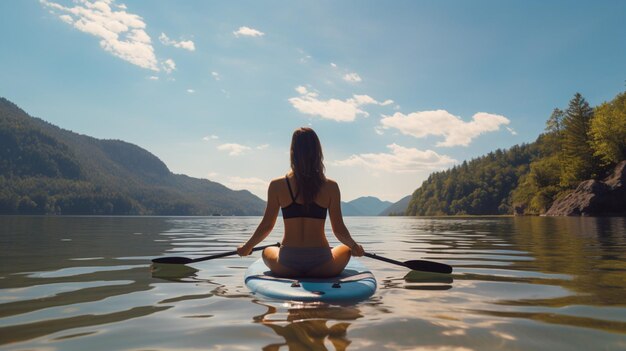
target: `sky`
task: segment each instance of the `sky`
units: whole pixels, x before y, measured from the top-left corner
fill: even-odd
[[[610,100],[626,88],[626,1],[369,1],[147,1],[28,0],[0,2],[0,94],[33,115],[65,129],[103,139],[118,139],[133,143],[155,154],[175,173],[216,181],[234,189],[246,189],[265,200],[268,182],[289,172],[290,135],[297,127],[313,127],[322,141],[327,176],[338,182],[345,202],[366,195],[394,202],[416,190],[433,173],[496,150],[534,141],[544,130],[545,122],[554,108],[564,108],[575,93],[580,92],[592,106]]]

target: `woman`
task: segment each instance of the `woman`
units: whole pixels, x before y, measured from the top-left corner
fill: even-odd
[[[309,128],[299,128],[293,133],[290,153],[291,163],[291,171],[284,177],[272,180],[269,186],[267,204],[263,219],[254,233],[248,241],[237,249],[238,255],[245,256],[250,254],[251,250],[268,236],[275,224],[280,208],[283,216],[285,229],[281,247],[272,247],[264,249],[262,257],[265,263],[275,275],[283,277],[332,277],[340,274],[347,264],[351,256],[362,256],[364,252],[363,247],[354,241],[342,219],[340,193],[337,183],[325,177],[321,144],[315,132]],[[324,229],[327,210],[329,215],[333,232],[339,241],[344,244],[331,249],[325,235]]]

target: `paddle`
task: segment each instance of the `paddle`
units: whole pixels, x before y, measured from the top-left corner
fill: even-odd
[[[390,263],[409,268],[409,269],[414,270],[432,272],[441,273],[445,273],[447,274],[452,272],[452,267],[448,265],[441,263],[431,261],[423,260],[413,260],[401,262],[374,254],[366,252],[365,251],[364,256],[375,259]]]
[[[165,257],[157,258],[152,260],[153,263],[164,264],[186,264],[199,262],[214,259],[220,258],[237,254],[237,251],[230,251],[224,253],[193,259],[185,257]],[[280,243],[276,243],[276,244],[261,246],[253,248],[252,251],[257,251],[262,250],[266,248],[276,246],[280,247]]]

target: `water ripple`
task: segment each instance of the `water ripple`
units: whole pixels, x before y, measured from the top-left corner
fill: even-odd
[[[241,258],[234,256],[166,270],[148,268],[150,258],[177,255],[196,257],[230,251],[249,237],[258,223],[259,217],[93,218],[0,217],[0,345],[14,349],[62,350],[237,349],[340,349],[371,350],[394,349],[463,350],[511,349],[530,350],[550,348],[555,350],[622,349],[626,346],[626,222],[622,219],[566,218],[397,218],[375,217],[345,218],[352,234],[368,251],[399,260],[428,259],[452,265],[456,269],[452,275],[419,272],[375,260],[363,259],[378,279],[379,289],[371,299],[356,304],[336,305],[274,301],[253,296],[242,283],[243,272],[259,255]],[[279,224],[266,241],[280,241],[283,231]],[[329,233],[329,240],[333,245],[339,242]]]

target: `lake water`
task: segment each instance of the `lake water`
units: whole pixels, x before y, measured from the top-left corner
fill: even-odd
[[[151,273],[149,261],[158,256],[198,257],[231,250],[249,237],[260,218],[242,217],[0,217],[0,349],[5,350],[408,350],[626,350],[626,218],[448,218],[350,217],[345,220],[354,237],[370,252],[399,260],[426,259],[454,265],[453,275],[422,274],[368,258],[361,259],[374,273],[380,285],[374,297],[352,305],[306,304],[274,301],[252,296],[243,284],[244,269],[260,256],[258,252],[247,258],[233,257],[196,263],[186,271]],[[266,243],[278,242],[283,234],[280,221]]]

